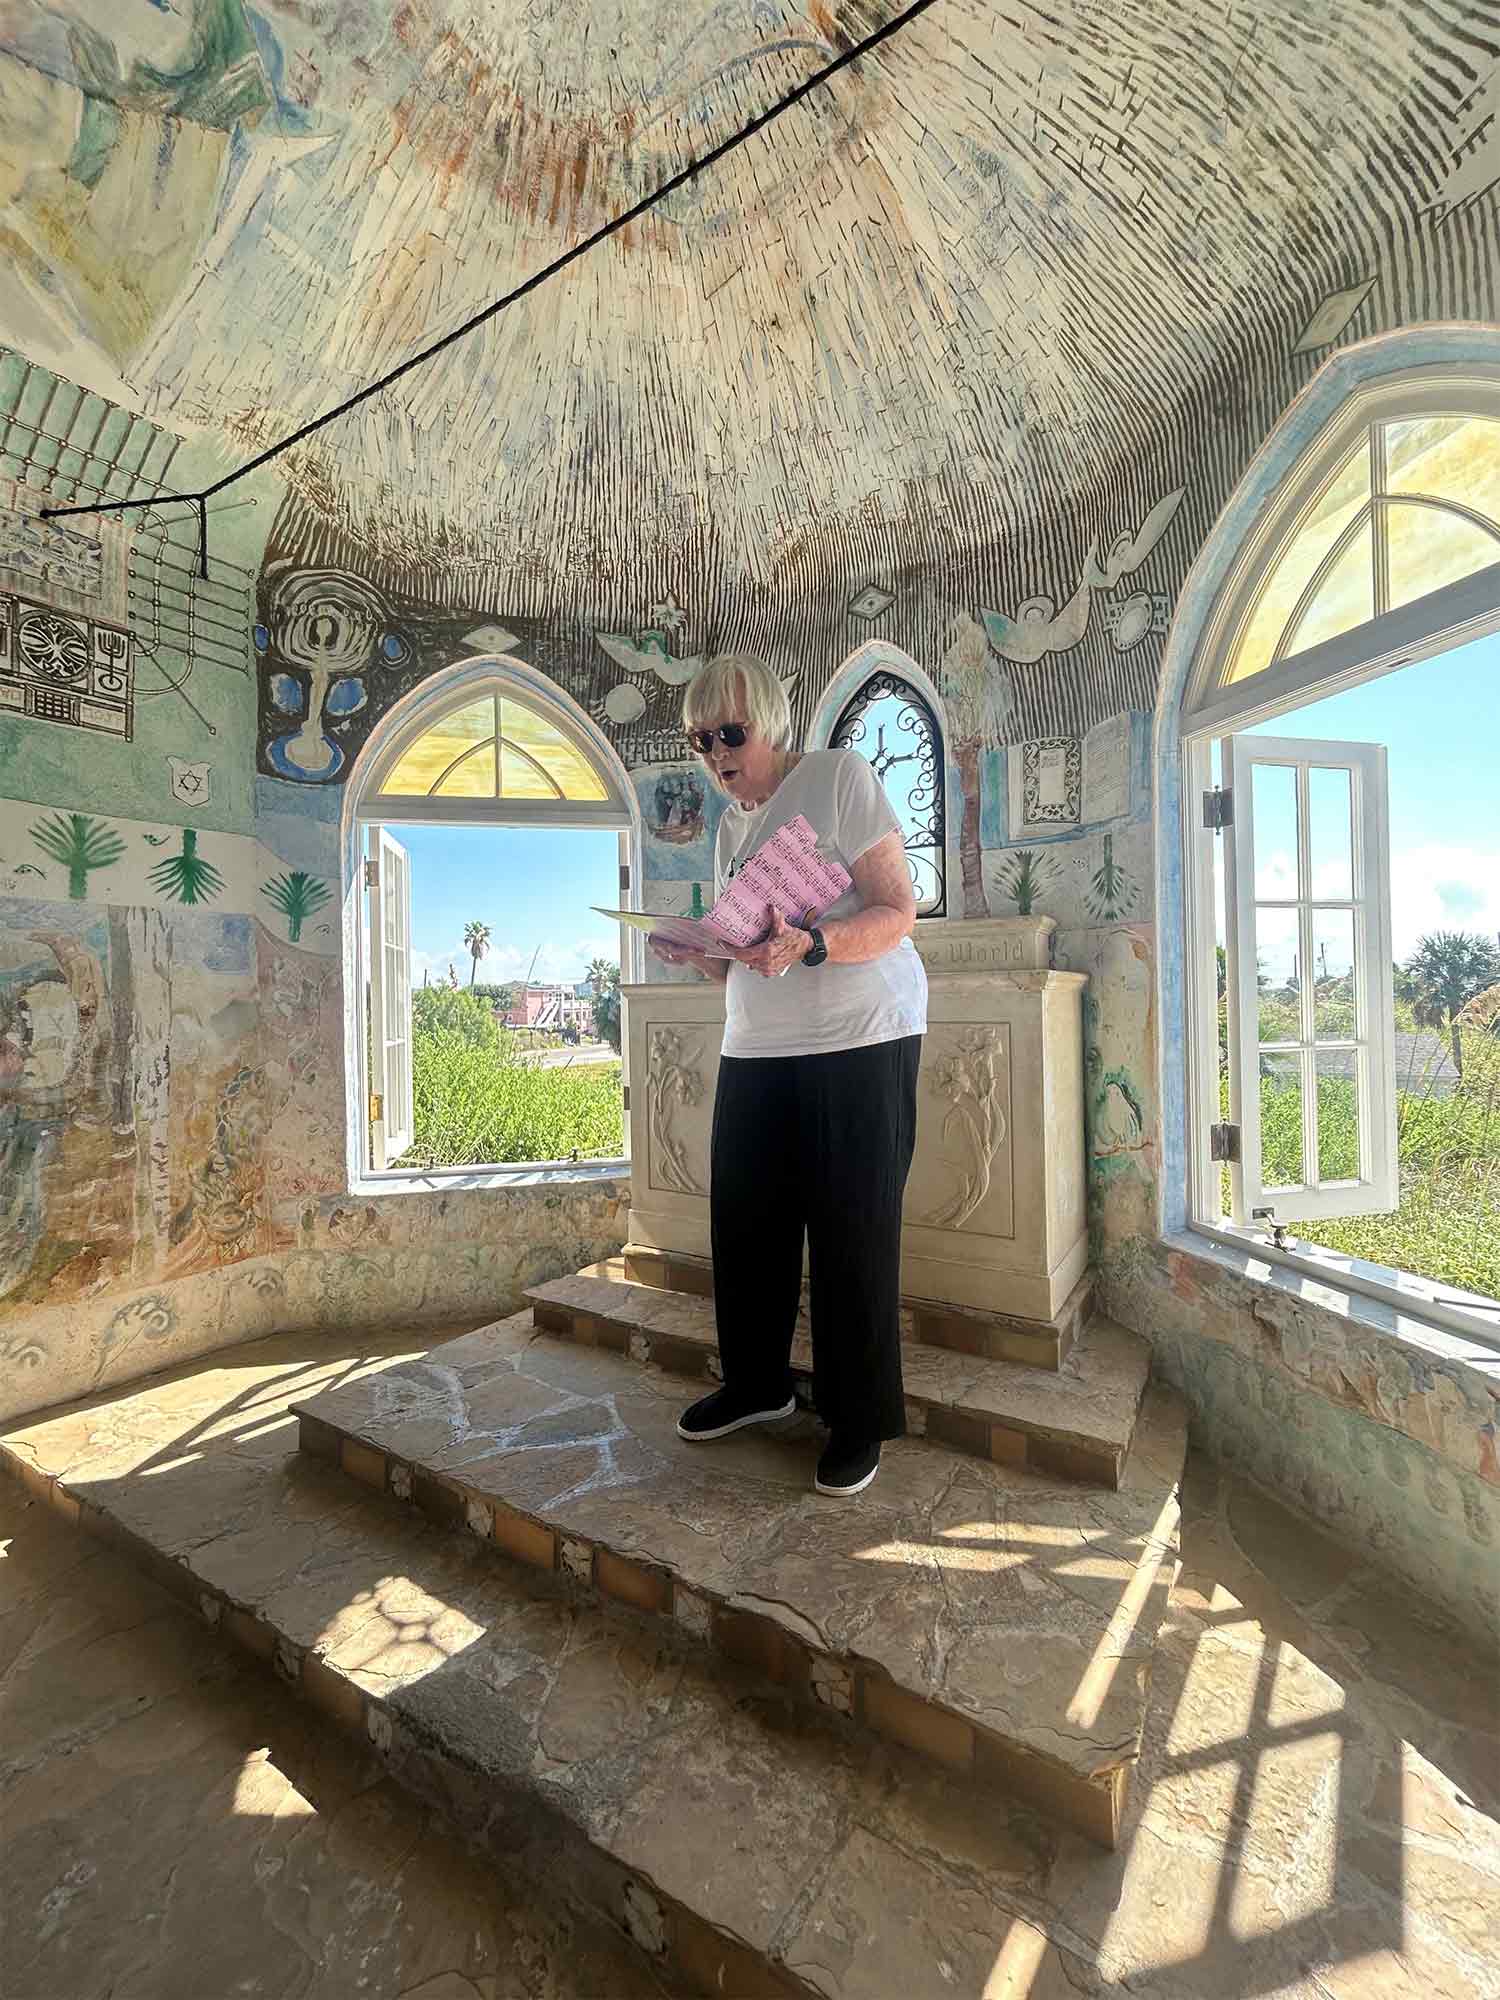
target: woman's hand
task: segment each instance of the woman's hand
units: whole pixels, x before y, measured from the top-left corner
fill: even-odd
[[[739,951],[737,955],[739,962],[766,978],[778,977],[805,958],[812,945],[810,933],[789,926],[780,912],[773,907],[771,932],[767,939],[757,946]]]
[[[722,981],[726,969],[723,961],[714,961],[701,954],[677,948],[662,940],[652,938],[649,942],[649,947],[654,957],[660,962],[670,967],[687,966],[706,979]]]

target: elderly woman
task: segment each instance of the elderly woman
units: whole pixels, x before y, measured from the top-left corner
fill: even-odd
[[[715,862],[717,892],[771,833],[801,814],[815,830],[820,853],[849,872],[853,886],[811,929],[792,928],[777,915],[769,938],[727,962],[657,947],[661,958],[727,984],[725,1031],[712,1137],[711,1228],[722,1388],[688,1408],[677,1428],[688,1441],[711,1441],[794,1412],[790,1356],[801,1296],[804,1238],[810,1259],[814,1402],[830,1434],[814,1479],[819,1493],[850,1496],[868,1486],[878,1472],[882,1440],[904,1433],[899,1307],[902,1200],[915,1142],[917,1064],[926,1023],[927,979],[913,944],[915,901],[899,822],[868,762],[854,751],[794,752],[788,698],[776,675],[752,657],[728,656],[706,665],[687,689],[685,721],[693,747],[730,803],[719,824]]]

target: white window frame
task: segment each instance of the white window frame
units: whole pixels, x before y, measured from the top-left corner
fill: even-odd
[[[1248,1226],[1260,1210],[1280,1223],[1390,1212],[1398,1205],[1389,861],[1385,748],[1379,745],[1264,737],[1242,733],[1221,741],[1234,817],[1223,831],[1229,979],[1230,1118],[1242,1134],[1241,1157],[1230,1163],[1234,1221]],[[1266,1186],[1261,1131],[1259,1012],[1257,910],[1275,907],[1295,910],[1299,926],[1300,1030],[1297,1044],[1271,1045],[1274,1052],[1298,1055],[1303,1131],[1303,1164],[1312,1182],[1291,1188]],[[1298,844],[1295,894],[1282,902],[1257,895],[1252,771],[1257,765],[1290,769],[1295,773]],[[1358,1174],[1351,1180],[1325,1183],[1318,1178],[1318,1114],[1314,1048],[1347,1049],[1354,1057],[1359,1146]],[[1313,916],[1321,909],[1348,910],[1352,919],[1355,981],[1355,1033],[1347,1038],[1318,1037],[1315,1032],[1315,982],[1311,977]],[[1349,775],[1351,811],[1350,893],[1339,899],[1315,897],[1311,880],[1309,775],[1313,769],[1335,769]]]
[[[520,662],[487,657],[468,661],[433,675],[385,717],[350,780],[345,816],[358,869],[372,830],[415,825],[529,826],[612,829],[618,834],[620,908],[640,908],[640,828],[632,781],[609,741],[552,681]],[[547,716],[612,789],[606,801],[471,800],[380,793],[382,779],[441,714],[490,694],[511,698]],[[440,1185],[500,1187],[537,1181],[588,1181],[629,1175],[629,1153],[608,1160],[489,1163],[437,1168],[375,1167],[368,1072],[364,1054],[364,995],[370,989],[373,1016],[373,935],[364,895],[349,900],[354,920],[354,990],[346,1010],[346,1031],[357,1036],[358,1057],[349,1072],[365,1081],[350,1105],[351,1183],[388,1193]],[[641,978],[643,946],[635,929],[621,926],[621,984]],[[628,1047],[622,1035],[622,1088],[630,1088]]]
[[[366,881],[369,906],[367,921],[369,939],[370,1051],[379,1089],[368,1109],[370,1162],[372,1171],[385,1171],[390,1160],[397,1159],[411,1146],[413,1135],[412,1015],[410,973],[411,874],[409,852],[393,838],[384,822],[367,825]],[[407,974],[392,987],[387,959],[392,951],[405,956]],[[390,1034],[391,1021],[404,1005],[404,1033]],[[387,926],[394,900],[395,937]]]
[[[1203,827],[1200,801],[1214,786],[1212,751],[1215,741],[1500,630],[1500,562],[1224,689],[1217,688],[1218,674],[1256,601],[1259,589],[1307,507],[1370,426],[1431,413],[1500,420],[1500,379],[1464,368],[1426,375],[1387,376],[1355,392],[1302,455],[1274,499],[1264,505],[1207,620],[1184,694],[1179,734],[1184,911],[1184,1018],[1187,1029],[1185,1104],[1188,1232],[1378,1302],[1394,1311],[1500,1350],[1500,1302],[1412,1272],[1386,1267],[1295,1239],[1278,1243],[1267,1230],[1222,1219],[1219,1165],[1210,1155],[1210,1130],[1219,1120],[1213,833]]]

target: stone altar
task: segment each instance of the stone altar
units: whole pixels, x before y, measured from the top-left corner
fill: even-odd
[[[1086,975],[1050,969],[1052,918],[1028,917],[977,921],[923,921],[915,938],[931,982],[929,1026],[920,1072],[918,1136],[903,1228],[903,1296],[912,1301],[1038,1322],[1056,1322],[1087,1266],[1081,1012]],[[724,1016],[723,989],[697,982],[628,984],[624,989],[632,1208],[629,1250],[703,1259],[709,1254],[709,1138]]]

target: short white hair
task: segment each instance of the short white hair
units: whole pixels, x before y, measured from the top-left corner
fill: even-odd
[[[757,736],[777,749],[791,746],[792,722],[790,703],[785,686],[768,665],[750,654],[717,655],[698,672],[688,686],[684,706],[684,724],[689,730],[727,721],[744,721],[752,726]]]

